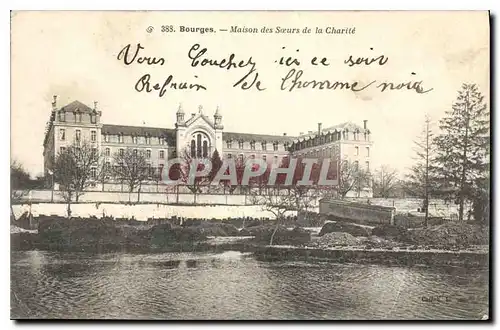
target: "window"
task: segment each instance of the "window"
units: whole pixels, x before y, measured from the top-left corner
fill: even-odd
[[[267,150],[267,143],[266,142],[262,142],[261,144],[262,146],[262,150]]]
[[[105,156],[109,157],[110,155],[110,148],[106,148],[105,151]]]
[[[96,142],[96,132],[97,131],[93,130],[91,132],[91,142]]]
[[[278,163],[278,156],[274,156],[274,164],[277,165]]]
[[[274,151],[278,151],[278,143],[276,142],[274,143],[273,144],[273,149]]]
[[[369,157],[370,155],[370,148],[368,147],[366,147],[366,156]]]
[[[163,176],[164,165],[165,164],[159,164],[159,176],[161,180],[162,174]]]
[[[244,156],[243,158],[243,154],[239,154],[238,157],[238,161],[243,162]]]
[[[95,114],[91,114],[90,117],[91,123],[95,124],[96,122],[96,115]]]
[[[232,141],[226,141],[227,147],[228,148],[232,148]]]
[[[120,148],[122,149],[119,149],[119,156],[124,156],[124,149]]]
[[[118,141],[119,143],[123,143],[124,141],[123,134],[119,134],[118,137]]]
[[[159,157],[160,159],[164,159],[165,158],[164,155],[164,153],[165,155],[164,150],[160,150],[159,153]]]
[[[366,169],[369,173],[370,169],[370,166],[369,161],[366,161],[365,164]]]
[[[146,150],[146,158],[150,159],[151,157],[151,150]]]
[[[136,156],[137,156],[138,152],[138,150],[137,149],[133,149],[133,155]]]
[[[133,136],[132,139],[134,144],[137,144],[138,142],[138,137],[137,136]]]
[[[75,139],[78,143],[81,139],[81,130],[76,130],[75,135]]]
[[[354,169],[357,170],[359,169],[359,162],[358,161],[354,161]]]
[[[59,132],[59,140],[64,141],[65,141],[65,129],[60,129]]]
[[[97,148],[96,147],[92,147],[92,155],[97,155]]]
[[[253,159],[255,159],[255,155],[253,153],[250,158]]]
[[[91,168],[91,177],[94,181],[97,177],[97,175],[96,168]]]
[[[357,146],[355,146],[355,155],[358,156],[359,154],[359,147]]]
[[[238,143],[239,145],[239,149],[243,149],[243,145],[244,145],[243,141],[239,141]]]
[[[266,155],[262,155],[262,158],[265,162],[267,160],[267,156]]]
[[[109,171],[111,167],[110,163],[111,162],[107,161],[105,163],[105,171]]]
[[[255,141],[251,141],[250,144],[250,146],[251,150],[255,150]]]
[[[227,159],[232,159],[232,155],[231,154],[227,154]]]
[[[65,152],[66,148],[64,147],[60,147],[60,152],[61,154]]]
[[[61,122],[65,122],[65,113],[64,111],[60,111],[59,114],[59,121]]]

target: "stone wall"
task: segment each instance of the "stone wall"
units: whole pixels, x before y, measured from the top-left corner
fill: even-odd
[[[321,214],[340,219],[344,219],[358,223],[375,224],[393,224],[395,209],[391,207],[378,206],[338,200],[334,200],[322,199],[319,208]]]

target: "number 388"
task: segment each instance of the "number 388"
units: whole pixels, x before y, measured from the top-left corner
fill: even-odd
[[[174,32],[174,29],[172,25],[162,25],[161,28],[161,32]]]

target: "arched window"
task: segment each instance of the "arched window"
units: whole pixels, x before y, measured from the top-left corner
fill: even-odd
[[[196,144],[194,140],[191,140],[191,157],[196,157]]]
[[[205,141],[203,141],[203,157],[208,157],[208,143],[205,139]]]
[[[197,157],[201,157],[202,155],[202,140],[201,135],[199,132],[196,136],[196,153]]]
[[[196,132],[191,135],[190,148],[191,157],[201,158],[204,157],[209,157],[211,152],[211,143],[209,138],[205,133],[201,132],[197,131],[199,132]]]

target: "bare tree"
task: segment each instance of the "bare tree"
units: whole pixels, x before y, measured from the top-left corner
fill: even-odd
[[[67,214],[69,219],[71,216],[71,205],[73,197],[77,203],[79,199],[91,185],[95,184],[96,180],[99,178],[102,167],[102,158],[99,153],[98,150],[85,141],[74,141],[76,142],[57,155],[54,167],[54,179],[60,186],[61,195],[67,204]]]
[[[349,192],[353,191],[357,192],[358,197],[363,188],[370,186],[369,185],[370,176],[369,172],[359,167],[359,163],[346,160],[341,162],[339,167],[338,180],[338,184],[337,191],[340,198],[344,199]]]
[[[21,201],[29,192],[30,186],[30,177],[27,171],[23,167],[20,163],[14,160],[10,165],[10,201],[11,219],[15,221],[16,220],[15,215],[13,209],[13,204]]]
[[[391,197],[398,183],[397,175],[397,171],[391,168],[387,165],[383,165],[374,173],[373,183],[374,195],[385,198]]]
[[[252,194],[252,199],[255,204],[261,205],[263,211],[267,211],[271,213],[275,216],[276,221],[276,225],[271,235],[269,245],[273,245],[274,237],[286,213],[290,211],[296,210],[296,200],[294,196],[290,194],[282,194],[279,190],[275,190],[269,189],[265,195],[261,195],[256,193]]]
[[[151,167],[147,160],[145,151],[131,148],[126,148],[125,150],[115,153],[113,157],[115,164],[112,168],[113,175],[116,179],[126,183],[128,187],[129,197],[129,203],[131,200],[131,195],[135,188],[137,191],[137,201],[140,201],[140,194],[142,183],[152,178]]]
[[[431,178],[432,166],[435,150],[433,142],[434,135],[432,129],[432,123],[430,117],[426,114],[424,127],[421,135],[417,141],[414,141],[415,146],[414,150],[416,155],[415,160],[415,164],[411,167],[411,172],[407,175],[408,181],[405,188],[413,195],[423,199],[423,206],[425,213],[425,219],[424,226],[428,226],[428,215],[429,217],[428,209],[430,196],[432,189],[431,184],[433,181]]]

